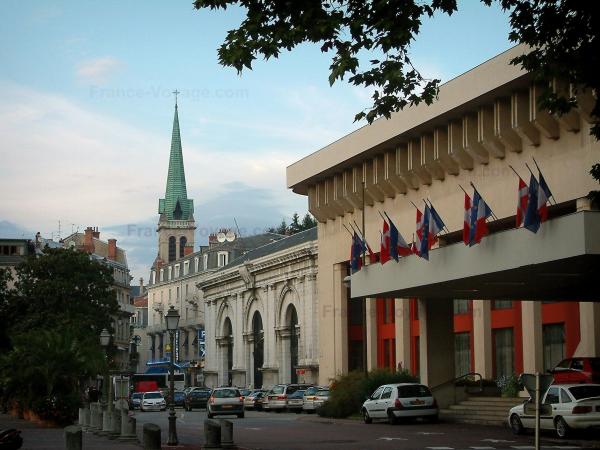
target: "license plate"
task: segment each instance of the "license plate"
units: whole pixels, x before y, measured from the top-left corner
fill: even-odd
[[[227,409],[227,408],[231,408],[233,406],[231,405],[223,405],[222,408]]]
[[[412,405],[424,405],[425,403],[424,401],[420,400],[414,400],[409,403]]]

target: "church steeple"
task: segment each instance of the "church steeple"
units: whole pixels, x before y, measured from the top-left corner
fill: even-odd
[[[181,140],[178,116],[178,106],[176,99],[171,142],[169,165],[165,195],[165,199],[159,199],[159,214],[165,215],[167,220],[193,220],[193,200],[187,198],[187,192],[182,151]],[[178,94],[178,91],[173,92]]]
[[[184,168],[178,113],[177,97],[176,97],[167,181],[164,199],[159,199],[159,206],[158,211],[160,215],[158,224],[159,246],[157,261],[168,263],[176,260],[192,252],[194,245],[194,231],[196,227],[193,216],[194,210],[192,199],[188,199]],[[174,91],[175,96],[180,92]]]

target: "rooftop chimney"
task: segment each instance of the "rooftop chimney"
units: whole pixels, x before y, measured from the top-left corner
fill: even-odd
[[[115,239],[108,239],[108,259],[112,260],[116,260],[117,258],[117,248],[116,244],[117,240]]]
[[[139,288],[139,294],[140,296],[144,294],[144,284],[143,277],[140,277],[139,282],[140,287]]]
[[[93,240],[94,236],[94,229],[88,226],[85,230],[84,239],[83,250],[88,253],[94,253],[95,249],[95,248]]]
[[[100,233],[98,229],[98,227],[95,227],[94,231],[93,232],[93,237],[97,239],[99,239],[100,235]]]

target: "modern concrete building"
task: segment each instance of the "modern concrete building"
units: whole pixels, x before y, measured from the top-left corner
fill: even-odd
[[[593,210],[586,195],[599,186],[588,173],[592,165],[600,160],[600,144],[590,134],[594,99],[590,92],[572,91],[573,87],[556,80],[553,89],[575,93],[580,107],[561,117],[537,108],[536,100],[539,89],[529,74],[508,62],[525,50],[518,45],[441,86],[438,99],[431,105],[420,104],[374,122],[301,159],[287,168],[287,185],[296,193],[307,196],[309,209],[318,221],[319,272],[318,276],[319,382],[324,385],[337,375],[361,366],[364,351],[368,366],[405,367],[420,375],[422,381],[432,386],[473,370],[490,379],[506,373],[542,371],[566,356],[600,356],[600,292],[596,278],[600,261],[600,212]],[[349,278],[350,237],[343,226],[355,221],[360,224],[364,213],[366,238],[374,249],[383,226],[380,212],[386,211],[408,242],[415,231],[415,205],[421,205],[428,198],[444,220],[448,231],[441,234],[427,261],[414,255],[384,264],[368,264]],[[553,193],[557,204],[549,207],[549,218],[535,234],[523,228],[515,229],[518,179],[511,166],[528,182],[528,166],[535,170],[534,157]],[[462,243],[464,193],[472,182],[499,219],[489,222],[490,234],[472,248]],[[367,303],[364,318],[361,304]]]
[[[15,267],[22,262],[29,256],[35,254],[35,246],[31,239],[22,239],[0,238],[0,269],[5,269],[10,271],[11,276],[8,287],[12,288],[14,284]]]
[[[318,326],[317,313],[318,305],[316,287],[317,262],[316,227],[251,250],[218,270],[201,278],[197,286],[202,295],[206,314],[206,362],[204,370],[205,384],[210,387],[226,385],[247,386],[256,388],[270,387],[278,383],[302,382],[316,383],[318,379]]]

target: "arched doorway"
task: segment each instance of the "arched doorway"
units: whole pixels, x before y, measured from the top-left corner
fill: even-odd
[[[228,318],[226,318],[224,324],[223,331],[223,335],[225,339],[225,347],[224,351],[225,363],[223,366],[225,370],[224,377],[225,384],[228,386],[232,386],[233,349],[233,337],[231,320]]]
[[[286,324],[289,330],[290,336],[290,379],[291,383],[298,383],[298,377],[296,372],[296,368],[298,364],[298,353],[299,331],[297,328],[298,320],[296,309],[293,305],[289,305],[286,315]]]
[[[264,333],[262,319],[260,314],[257,310],[254,314],[252,321],[253,345],[253,378],[254,388],[261,388],[263,383],[262,371],[260,369],[262,368],[264,361]]]

